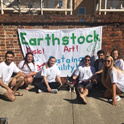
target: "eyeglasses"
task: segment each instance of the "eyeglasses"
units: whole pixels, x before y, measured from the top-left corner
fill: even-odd
[[[104,61],[109,63],[110,61],[111,60],[106,60]]]
[[[85,61],[91,61],[89,59],[85,59]]]

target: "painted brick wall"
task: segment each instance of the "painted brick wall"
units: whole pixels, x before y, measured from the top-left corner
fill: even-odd
[[[18,28],[31,29],[59,29],[78,28],[82,28],[98,26],[103,26],[102,48],[104,50],[107,52],[109,52],[114,48],[120,49],[119,50],[123,59],[124,59],[124,15],[105,15],[101,16],[97,15],[75,16],[67,15],[68,16],[62,15],[49,15],[45,16],[39,15],[14,15],[0,15],[0,62],[4,60],[4,56],[6,51],[8,50],[12,50],[15,54],[15,61],[17,65],[23,58],[22,52],[20,47],[19,42],[17,30]]]

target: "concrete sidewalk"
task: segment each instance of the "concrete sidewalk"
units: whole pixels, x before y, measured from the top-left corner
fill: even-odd
[[[28,91],[22,89],[18,90],[25,95],[21,96],[17,96],[15,102],[10,102],[0,99],[0,117],[7,117],[8,119],[9,124],[120,124],[124,123],[124,98],[122,95],[122,100],[118,102],[118,106],[115,107],[106,101],[108,100],[103,98],[103,92],[98,91],[100,90],[92,89],[92,90],[90,94],[86,99],[88,103],[87,105],[80,104],[75,100],[76,96],[76,94],[72,92],[72,93],[68,92],[68,91],[63,89],[58,92],[58,94],[46,93],[42,93],[38,94],[33,90],[33,86],[31,86],[32,90]]]

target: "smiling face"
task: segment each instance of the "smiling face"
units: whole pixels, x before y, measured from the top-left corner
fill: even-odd
[[[32,54],[28,54],[27,59],[28,63],[31,63],[33,61],[33,57]]]
[[[112,65],[112,61],[108,56],[105,60],[105,66],[108,68]]]
[[[51,68],[54,64],[55,64],[56,60],[55,58],[51,58],[49,61],[49,64]]]
[[[91,61],[89,57],[86,57],[84,60],[85,66],[89,66],[90,65],[90,61]]]
[[[6,60],[5,61],[8,66],[12,61],[13,61],[14,57],[12,54],[7,54],[5,58]]]
[[[118,56],[118,51],[116,49],[114,52],[113,50],[112,56],[114,60],[117,60],[119,55]]]

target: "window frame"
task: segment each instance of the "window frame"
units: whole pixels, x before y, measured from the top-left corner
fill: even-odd
[[[63,8],[63,0],[58,0],[58,7]],[[60,4],[60,2],[61,2],[61,3]],[[60,5],[61,5],[61,6],[60,7]]]

